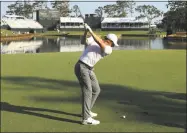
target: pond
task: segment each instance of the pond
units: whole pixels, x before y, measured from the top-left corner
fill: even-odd
[[[80,44],[80,37],[39,37],[29,40],[25,41],[21,41],[3,42],[1,45],[1,54],[7,54],[26,53],[38,53],[57,52],[68,52],[83,51],[84,49],[84,45]],[[120,46],[112,49],[117,50],[150,50],[150,49],[154,50],[173,49],[186,49],[186,42],[182,42],[168,41],[162,39],[164,38],[158,38],[160,37],[155,38],[137,37],[122,37],[124,38],[120,38],[118,42]]]

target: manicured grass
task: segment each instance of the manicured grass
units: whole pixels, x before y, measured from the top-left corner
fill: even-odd
[[[121,34],[122,34],[126,35],[124,34],[133,35],[147,35],[148,33],[148,31],[94,31],[95,33],[101,36],[103,36],[109,33],[113,33],[119,36],[121,36]],[[48,32],[41,34],[44,35],[55,35],[53,34],[59,35],[63,33],[69,33],[69,35],[83,35],[84,31],[80,31],[82,30],[78,31],[63,31],[65,32],[61,31],[61,33],[59,33],[56,31],[46,31]],[[166,32],[160,32],[162,33],[158,32],[155,34],[160,35],[166,35]]]
[[[12,31],[3,29],[1,29],[1,34],[2,32],[1,36],[6,36],[7,35],[8,36],[13,35]]]
[[[148,31],[94,31],[95,33],[101,36],[103,36],[109,33],[113,33],[117,35],[117,36],[121,36],[121,34],[136,35],[147,35],[148,33]],[[59,33],[56,31],[48,31],[44,33],[35,34],[38,36],[38,35],[47,36],[60,35],[64,33],[69,33],[69,35],[83,35],[84,33],[84,31],[80,31],[82,30],[78,31],[62,31]],[[8,37],[9,35],[13,35],[11,31],[2,29],[1,28],[2,36],[5,36],[7,33]],[[158,32],[155,34],[160,35],[164,35],[167,33],[163,32]]]
[[[80,125],[81,118],[73,115],[81,113],[81,93],[79,85],[74,74],[74,65],[81,54],[80,52],[70,53],[55,53],[33,54],[1,55],[1,131],[4,132],[183,132],[186,125],[186,98],[186,50],[152,50],[148,51],[140,50],[133,51],[127,50],[125,51],[114,51],[112,55],[98,63],[95,68],[95,72],[98,78],[102,90],[100,95],[93,110],[99,114],[97,118],[102,122],[97,126],[88,126]],[[119,117],[123,115],[127,115],[125,119]]]
[[[117,35],[119,38],[121,35],[122,34],[139,35],[139,34],[144,35],[148,34],[147,33],[147,31],[95,31],[93,32],[100,36],[104,36],[109,33],[113,33]],[[62,31],[59,33],[56,31],[47,31],[46,33],[42,33],[41,35],[48,36],[56,35],[60,35],[66,33],[70,33],[67,35],[71,35],[69,36],[74,35],[83,35],[84,33],[84,31],[80,31],[82,30],[78,31]]]

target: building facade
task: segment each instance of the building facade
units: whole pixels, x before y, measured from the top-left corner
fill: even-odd
[[[85,14],[85,22],[93,29],[100,29],[101,28],[101,24],[102,18],[97,16],[96,14]]]
[[[34,12],[33,13],[33,20],[37,21],[42,25],[43,25],[45,31],[48,30],[54,30],[58,28],[60,21],[60,15],[59,11],[51,9],[40,9],[42,10],[37,10]]]
[[[82,18],[80,17],[60,17],[60,30],[65,30],[63,31],[70,30],[84,30],[84,22]]]
[[[145,19],[137,20],[134,18],[104,18],[104,19],[101,23],[101,29],[104,30],[148,30],[149,26],[148,21]]]

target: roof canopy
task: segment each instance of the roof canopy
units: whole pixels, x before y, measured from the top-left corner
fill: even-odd
[[[24,16],[12,15],[5,15],[2,17],[9,18],[26,18]]]
[[[137,19],[136,21],[136,18],[124,18],[120,17],[122,18],[103,18],[105,19],[101,22],[104,23],[147,23],[148,22],[147,19]]]
[[[84,23],[83,19],[79,17],[60,17],[60,22],[63,23]]]
[[[21,20],[17,19],[13,20],[14,19],[4,19],[5,23],[11,28],[15,28],[26,29],[32,28],[30,29],[43,29],[43,27],[40,23],[35,21],[31,19],[19,19]]]

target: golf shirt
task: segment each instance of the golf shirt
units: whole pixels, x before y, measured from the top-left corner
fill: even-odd
[[[88,37],[90,38],[87,38],[86,42],[87,46],[80,58],[79,60],[83,62],[89,66],[91,67],[95,67],[93,66],[101,59],[106,56],[111,54],[112,52],[112,47],[108,46],[109,45],[105,46],[104,50],[102,50],[102,49],[96,41],[95,43],[95,39],[94,41],[93,37]]]

